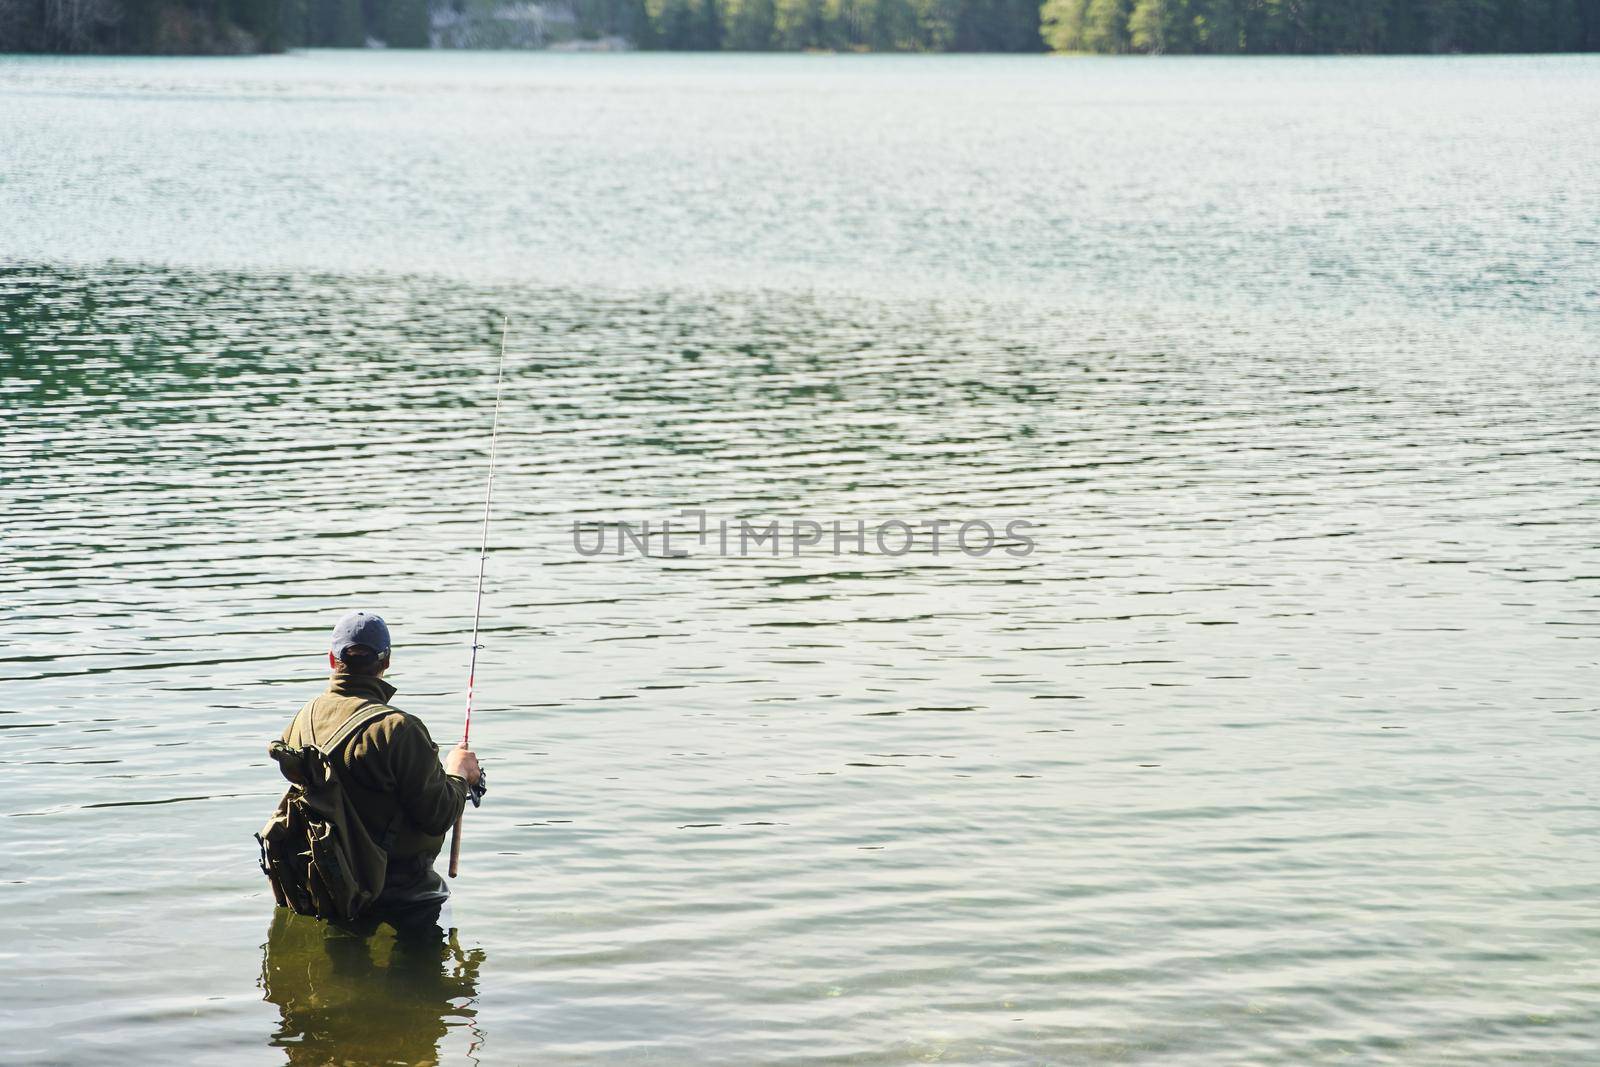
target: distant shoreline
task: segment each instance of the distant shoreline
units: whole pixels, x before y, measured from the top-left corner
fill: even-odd
[[[1550,0],[1536,7],[1517,0],[1305,0],[1292,5],[1245,0],[840,0],[227,0],[0,0],[0,54],[225,55],[272,54],[307,47],[479,50],[891,53],[1044,53],[1103,55],[1399,55],[1600,53],[1600,0]]]
[[[538,46],[516,47],[390,46],[382,43],[368,46],[300,45],[271,50],[161,51],[128,51],[0,50],[0,59],[41,57],[90,59],[95,58],[258,58],[266,56],[289,56],[311,52],[390,52],[414,54],[516,53],[570,55],[611,55],[634,54],[747,57],[774,56],[836,57],[841,56],[1028,56],[1061,61],[1118,59],[1156,62],[1165,59],[1335,59],[1520,58],[1600,55],[1600,50],[1392,52],[1355,52],[1293,53],[1289,52],[1213,53],[1102,53],[1083,51],[924,51],[818,48],[775,50],[724,49],[714,51],[699,49],[640,48],[635,45],[590,47],[590,42],[564,42]]]

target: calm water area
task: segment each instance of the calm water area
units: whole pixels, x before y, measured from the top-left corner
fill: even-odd
[[[0,1061],[17,1063],[1028,1064],[1600,1063],[1600,583],[1600,58],[1152,59],[315,52],[250,59],[0,59]],[[250,840],[282,790],[265,746],[325,680],[326,630],[349,607],[379,610],[394,629],[396,700],[448,744],[460,730],[500,316],[511,321],[474,743],[492,777],[484,808],[468,813],[451,940],[437,948],[339,937],[274,909]],[[784,540],[772,551],[581,551],[690,508],[716,521],[866,523],[868,549]],[[1034,550],[951,551],[951,529],[1028,521]],[[875,530],[949,519],[941,545],[923,532],[880,552]]]

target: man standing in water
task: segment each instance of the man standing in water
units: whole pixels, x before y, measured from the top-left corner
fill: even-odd
[[[432,865],[481,774],[475,754],[463,745],[451,749],[441,767],[438,748],[421,720],[388,704],[397,690],[382,678],[390,665],[391,641],[386,623],[372,612],[356,611],[343,616],[333,631],[328,662],[333,671],[327,691],[307,704],[285,730],[281,740],[294,748],[332,737],[353,717],[388,709],[355,731],[335,752],[335,770],[366,831],[389,857],[383,888],[363,916],[370,921],[385,921],[402,931],[435,929],[450,890]]]

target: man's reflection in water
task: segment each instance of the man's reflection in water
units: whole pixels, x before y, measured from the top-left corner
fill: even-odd
[[[264,950],[262,985],[266,999],[279,1008],[282,1021],[268,1043],[285,1050],[288,1064],[373,1063],[438,1064],[440,1041],[451,1027],[467,1027],[472,1033],[470,1056],[482,1039],[475,1025],[478,972],[485,956],[481,950],[462,951],[453,929],[447,937],[437,925],[408,925],[392,935],[389,928],[341,929],[281,907],[275,909]]]

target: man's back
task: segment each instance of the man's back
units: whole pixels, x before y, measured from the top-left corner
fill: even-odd
[[[296,747],[328,740],[351,718],[387,708],[386,712],[356,731],[335,756],[335,768],[367,832],[389,856],[388,876],[374,909],[385,914],[397,910],[406,913],[440,903],[448,897],[448,887],[432,866],[452,825],[461,814],[469,792],[465,778],[446,774],[439,761],[438,749],[421,720],[388,705],[397,690],[379,676],[355,674],[342,669],[335,672],[325,693],[307,703],[285,730],[281,739]]]
[[[438,919],[449,888],[432,867],[447,833],[460,817],[469,796],[482,794],[482,776],[475,756],[464,743],[450,750],[447,765],[441,766],[438,750],[422,721],[388,704],[397,690],[382,678],[391,663],[391,641],[386,622],[373,612],[352,611],[338,621],[329,644],[328,663],[333,672],[327,691],[305,704],[286,729],[274,753],[306,751],[309,746],[328,755],[340,798],[334,819],[357,820],[384,855],[379,857],[368,844],[371,882],[384,867],[383,887],[359,886],[362,900],[377,892],[365,914],[401,928],[432,926]],[[339,861],[332,868],[348,885],[350,861]],[[296,859],[282,859],[291,880],[301,877]],[[263,869],[273,878],[263,831]],[[284,769],[291,782],[302,783],[301,775]],[[292,856],[306,856],[297,845]],[[299,806],[311,802],[302,794]]]

